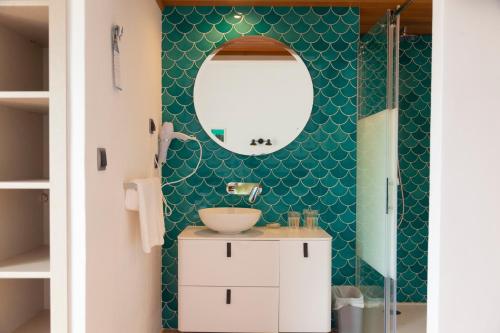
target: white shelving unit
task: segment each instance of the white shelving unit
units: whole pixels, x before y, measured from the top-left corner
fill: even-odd
[[[44,189],[49,190],[50,188],[50,184],[49,180],[45,180],[41,179],[42,180],[31,180],[9,181],[1,181],[0,184],[0,190],[3,189],[12,189],[10,190],[19,189]]]
[[[44,91],[40,91],[28,92],[21,91],[19,92],[0,92],[0,107],[14,111],[16,110],[41,113],[47,114],[49,110],[49,93]]]
[[[7,279],[50,279],[50,253],[49,246],[45,246],[41,246],[28,252],[17,255],[0,262],[0,278]]]
[[[0,300],[0,333],[62,333],[68,331],[67,249],[66,162],[66,0],[6,0],[0,2],[0,81]]]
[[[30,320],[15,330],[13,333],[50,333],[50,312],[47,310],[42,310]]]

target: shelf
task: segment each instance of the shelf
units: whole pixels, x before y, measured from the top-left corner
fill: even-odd
[[[50,310],[43,310],[38,314],[27,322],[13,331],[13,333],[50,333]]]
[[[48,99],[49,97],[49,92],[47,91],[0,91],[0,100],[3,99]]]
[[[43,246],[34,250],[19,255],[0,262],[0,279],[46,279],[50,278],[50,267],[49,246]]]
[[[49,110],[49,92],[39,91],[34,92],[0,92],[0,107],[5,107],[25,111],[35,112],[42,113],[47,113]]]
[[[50,184],[49,180],[27,180],[23,181],[0,181],[0,190],[5,189],[48,189],[50,188]]]

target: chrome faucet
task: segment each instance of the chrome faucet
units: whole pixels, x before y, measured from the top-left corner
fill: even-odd
[[[260,184],[258,186],[254,186],[250,192],[249,197],[248,199],[250,203],[254,203],[259,195],[262,193],[262,188]]]
[[[260,183],[242,183],[230,182],[229,184],[228,182],[226,189],[227,193],[231,194],[240,195],[249,195],[248,199],[250,203],[254,203],[259,195],[262,193],[262,187]]]

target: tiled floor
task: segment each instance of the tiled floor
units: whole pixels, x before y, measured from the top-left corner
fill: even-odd
[[[427,305],[424,303],[398,303],[398,309],[402,313],[398,316],[397,323],[397,333],[426,333],[426,313]]]

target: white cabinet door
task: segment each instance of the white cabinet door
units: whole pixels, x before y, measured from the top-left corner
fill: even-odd
[[[179,290],[179,331],[185,332],[278,332],[278,313],[279,291],[278,287],[266,287],[262,288],[252,287],[203,287],[181,286]]]
[[[279,328],[280,332],[331,332],[331,241],[280,241],[280,295]]]
[[[180,240],[179,245],[179,285],[188,286],[278,286],[279,280],[279,241],[231,241],[209,240]]]

